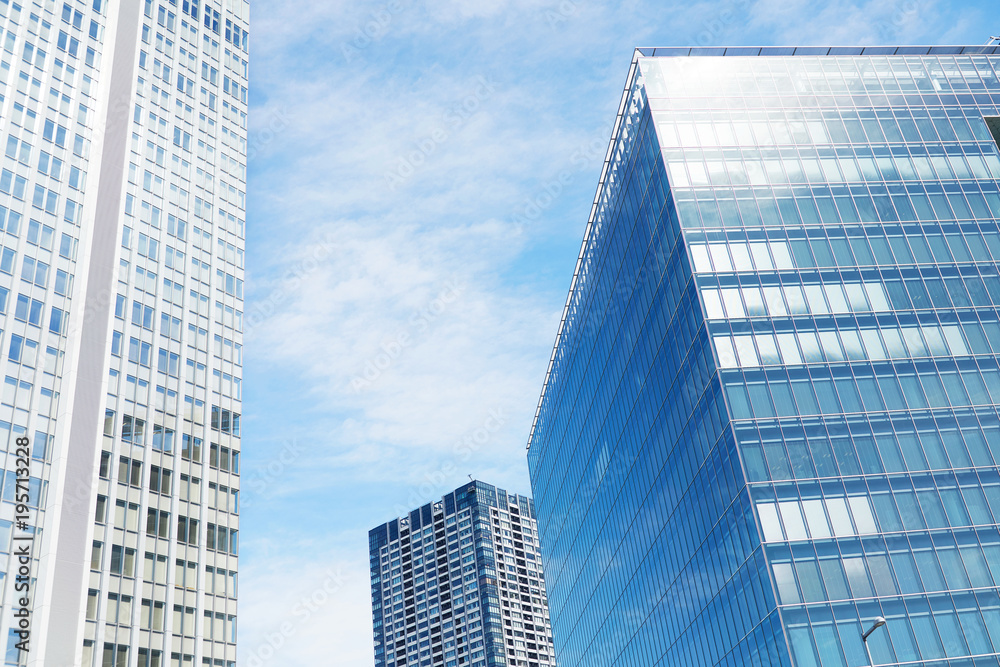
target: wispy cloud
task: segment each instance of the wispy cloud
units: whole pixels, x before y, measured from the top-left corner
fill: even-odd
[[[314,545],[294,544],[296,556],[292,556],[289,549],[276,550],[248,563],[245,559],[240,574],[240,666],[261,667],[265,665],[309,665],[318,664],[363,665],[372,663],[371,639],[372,631],[370,615],[358,607],[358,601],[367,599],[370,585],[367,558],[359,558],[357,553],[345,555],[325,541],[326,549],[316,549]],[[364,534],[340,537],[346,543],[352,538],[365,540]]]
[[[603,158],[609,122],[614,117],[632,50],[638,45],[983,40],[972,29],[989,8],[985,0],[950,8],[935,0],[836,0],[832,2],[747,0],[690,3],[631,0],[607,3],[572,0],[489,0],[478,2],[255,0],[252,22],[252,92],[245,415],[240,612],[240,665],[305,665],[331,662],[352,667],[372,664],[366,529],[459,486],[468,475],[528,493],[524,446]],[[344,579],[306,619],[296,604],[322,587],[339,567]],[[294,625],[280,648],[260,643],[286,623]]]
[[[839,45],[901,43],[940,43],[948,41],[948,35],[941,30],[946,14],[954,15],[953,9],[937,0],[838,0],[821,4],[804,0],[779,1],[775,0],[758,0],[749,7],[750,26],[756,30],[773,32],[776,42],[788,44],[824,44]]]

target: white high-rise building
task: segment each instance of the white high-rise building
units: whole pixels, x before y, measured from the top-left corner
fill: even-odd
[[[235,666],[245,204],[249,1],[245,0],[0,0],[0,170],[0,463],[0,636],[5,642],[4,665],[111,667]],[[17,460],[26,447],[31,461]]]

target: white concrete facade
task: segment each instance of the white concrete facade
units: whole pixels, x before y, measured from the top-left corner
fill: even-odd
[[[0,497],[0,623],[5,665],[126,667],[235,665],[247,114],[249,2],[241,0],[0,0],[0,246],[0,446],[4,468]],[[32,445],[27,528],[18,525],[16,442],[26,436]],[[28,650],[17,650],[20,599],[17,550],[30,544]]]

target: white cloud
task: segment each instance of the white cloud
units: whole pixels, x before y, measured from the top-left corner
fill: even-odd
[[[774,36],[774,43],[784,44],[863,45],[894,43],[941,43],[944,36],[941,32],[941,13],[936,0],[836,0],[822,4],[805,0],[756,0],[750,10],[750,24],[754,29],[771,32]]]
[[[370,607],[367,603],[370,591],[367,556],[359,558],[358,554],[345,555],[324,541],[329,550],[311,548],[307,555],[302,553],[300,545],[284,545],[280,551],[242,566],[239,579],[240,611],[239,664],[243,667],[301,666],[319,664],[370,665],[372,661],[372,628]],[[365,535],[342,536],[343,541],[367,541]]]
[[[372,653],[365,530],[409,507],[431,501],[462,483],[467,475],[527,492],[524,447],[604,153],[605,131],[617,108],[633,47],[639,45],[928,41],[945,25],[951,42],[975,25],[975,13],[943,9],[935,0],[663,2],[585,3],[575,0],[449,0],[437,3],[255,0],[253,20],[251,151],[244,456],[240,615],[241,666],[287,620],[295,630],[267,665],[371,665]],[[345,582],[308,619],[294,610],[340,566]],[[527,218],[522,213],[560,173],[570,175],[562,191]],[[486,430],[491,411],[503,414],[502,427]],[[896,32],[886,40],[880,26],[887,23]],[[914,1],[920,10],[900,13]]]

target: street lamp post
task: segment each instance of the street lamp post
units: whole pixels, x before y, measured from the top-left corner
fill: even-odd
[[[868,661],[869,667],[874,667],[874,663],[871,654],[870,650],[867,644],[867,639],[874,631],[883,626],[886,625],[886,620],[880,616],[876,618],[872,627],[862,634],[862,639]]]

